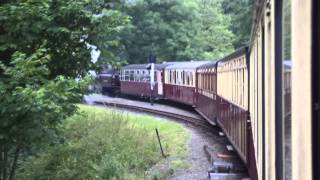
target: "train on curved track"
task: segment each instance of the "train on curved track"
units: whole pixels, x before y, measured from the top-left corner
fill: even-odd
[[[256,0],[256,5],[250,43],[245,47],[241,48],[225,57],[216,61],[204,61],[170,62],[155,65],[154,80],[155,78],[154,91],[150,87],[150,72],[147,68],[147,64],[133,64],[125,66],[118,71],[100,74],[101,83],[105,90],[118,91],[122,94],[144,97],[148,97],[152,95],[158,99],[163,99],[177,102],[193,106],[197,112],[212,124],[220,126],[247,167],[251,179],[314,179],[319,178],[319,173],[316,169],[319,164],[319,146],[320,142],[319,135],[319,83],[320,73],[314,69],[319,63],[320,56],[315,47],[319,47],[319,11],[314,10],[320,6],[318,0],[294,0],[287,6],[289,0]],[[290,21],[291,27],[290,47],[286,46],[285,39],[286,30],[284,26],[285,21]],[[291,13],[290,18],[283,15],[288,7]],[[285,57],[285,51],[289,48],[290,55]]]

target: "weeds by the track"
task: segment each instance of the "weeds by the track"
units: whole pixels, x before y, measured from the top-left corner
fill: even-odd
[[[158,128],[166,155],[168,155],[170,169],[170,173],[177,169],[185,167],[183,162],[186,156],[187,141],[188,135],[184,128],[180,125],[169,121],[160,121],[155,118],[148,116],[130,114],[117,112],[98,107],[80,105],[78,114],[66,120],[61,128],[64,142],[45,147],[35,156],[31,156],[24,162],[19,170],[18,179],[147,179],[156,179],[164,176],[153,171],[149,171],[151,167],[162,159],[154,128]]]

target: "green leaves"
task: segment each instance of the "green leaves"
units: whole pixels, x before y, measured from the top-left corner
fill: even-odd
[[[194,0],[196,1],[186,0],[181,1],[175,0],[166,1],[146,0],[141,1],[136,1],[132,3],[128,3],[124,10],[128,15],[132,17],[131,25],[124,30],[121,36],[121,41],[125,46],[126,57],[130,63],[145,63],[148,55],[151,51],[156,52],[159,60],[163,61],[216,59],[233,50],[232,43],[234,36],[230,30],[230,18],[224,15],[220,0]]]
[[[0,11],[0,109],[0,153],[5,155],[6,163],[1,160],[0,179],[7,179],[9,170],[14,172],[17,167],[10,165],[17,161],[12,157],[18,157],[19,153],[26,154],[37,151],[41,144],[53,143],[59,140],[59,132],[58,128],[63,120],[75,113],[77,108],[74,104],[80,102],[83,94],[87,93],[86,87],[92,82],[92,78],[88,75],[88,71],[98,68],[91,60],[91,48],[89,44],[95,45],[102,50],[102,58],[110,57],[109,62],[114,60],[112,50],[108,46],[115,48],[119,45],[116,35],[127,21],[121,13],[108,6],[101,8],[95,4],[105,3],[109,1],[89,0],[19,0],[1,2]]]
[[[251,28],[254,5],[255,0],[245,0],[237,1],[223,0],[223,6],[225,13],[231,17],[231,31],[236,35],[233,44],[235,48],[239,48],[248,44],[250,39]]]
[[[16,50],[30,55],[44,45],[52,60],[48,65],[49,70],[49,78],[53,79],[57,76],[62,74],[70,77],[84,76],[89,69],[96,69],[97,67],[91,60],[91,48],[88,48],[88,44],[95,45],[102,52],[100,60],[106,62],[118,60],[113,53],[119,44],[118,42],[117,35],[128,21],[127,17],[123,16],[121,12],[110,8],[114,6],[107,5],[109,1],[101,0],[78,0],[80,1],[66,0],[62,1],[56,0],[30,0],[26,1],[19,1],[15,3],[6,3],[0,7],[0,59],[2,59],[4,64],[9,65],[11,57]]]

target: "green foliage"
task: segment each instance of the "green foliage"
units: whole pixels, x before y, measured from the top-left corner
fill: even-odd
[[[0,58],[6,65],[10,64],[11,58],[15,51],[19,51],[30,55],[36,51],[40,46],[44,46],[52,58],[48,65],[49,70],[49,77],[53,79],[57,76],[63,74],[67,76],[74,77],[86,74],[88,70],[96,68],[91,59],[90,53],[92,49],[89,44],[95,45],[103,52],[100,60],[112,62],[119,60],[113,58],[112,52],[110,47],[114,48],[117,44],[116,34],[127,21],[127,17],[123,16],[120,12],[108,8],[98,7],[97,4],[106,3],[110,1],[96,0],[81,0],[77,1],[69,0],[18,0],[20,1],[3,4],[0,8]]]
[[[199,20],[201,22],[200,27],[201,27],[199,35],[199,44],[203,44],[204,53],[204,57],[208,59],[212,59],[224,57],[227,54],[231,53],[234,50],[232,42],[234,41],[235,37],[230,29],[232,26],[230,17],[225,15],[223,9],[221,0],[197,0],[198,4],[200,17]]]
[[[89,79],[85,78],[77,81],[73,79],[59,76],[52,80],[48,80],[49,71],[47,65],[51,58],[47,54],[45,49],[40,49],[29,57],[25,53],[16,52],[13,56],[9,66],[1,64],[2,77],[0,76],[0,131],[0,149],[2,153],[6,154],[5,158],[1,160],[2,165],[1,174],[3,179],[9,178],[9,174],[5,173],[11,171],[13,177],[16,166],[10,166],[11,163],[17,163],[19,155],[36,151],[39,147],[39,144],[51,142],[54,143],[57,139],[58,132],[56,128],[62,120],[71,115],[75,112],[77,108],[73,103],[79,102],[82,96],[85,91],[84,87],[88,85]]]
[[[225,54],[233,50],[232,44],[233,35],[228,29],[230,25],[230,21],[228,17],[223,15],[223,9],[219,0],[210,0],[205,1],[199,0],[195,1],[185,0],[165,0],[161,1],[157,0],[141,0],[127,3],[123,11],[132,17],[131,23],[123,32],[121,36],[122,43],[124,44],[127,58],[130,63],[146,63],[148,54],[153,51],[157,54],[159,61],[178,60],[188,60],[193,59],[197,60],[204,59],[213,59],[221,57]]]
[[[96,65],[91,60],[91,44],[96,45],[98,49],[104,48],[100,61],[107,56],[107,52],[112,50],[105,46],[111,44],[114,49],[117,41],[116,34],[127,21],[125,16],[109,7],[97,6],[98,0],[10,0],[0,2],[0,100],[0,179],[15,179],[15,169],[20,165],[19,158],[23,158],[31,153],[37,153],[43,144],[59,143],[59,126],[61,121],[75,113],[77,108],[74,104],[81,101],[82,95],[86,92],[85,88],[91,80],[87,74],[89,69],[95,69]],[[111,1],[101,1],[100,3],[116,4]],[[109,56],[108,62],[117,60]]]
[[[225,13],[231,17],[231,31],[234,33],[235,37],[233,44],[235,48],[239,48],[248,45],[250,38],[251,30],[251,26],[253,19],[252,19],[254,7],[254,4],[255,0],[223,0],[223,5],[225,12]]]
[[[145,171],[158,161],[160,160],[160,154],[158,145],[154,130],[155,126],[160,129],[161,137],[167,151],[172,156],[177,158],[181,153],[185,154],[186,150],[181,151],[177,149],[186,149],[186,140],[187,136],[182,127],[174,123],[155,120],[146,116],[130,116],[120,113],[105,110],[105,109],[86,106],[80,106],[81,113],[70,118],[63,123],[63,134],[66,143],[53,146],[49,146],[38,156],[29,157],[19,172],[18,179],[139,179],[146,178]],[[180,136],[178,144],[176,144],[176,136]]]

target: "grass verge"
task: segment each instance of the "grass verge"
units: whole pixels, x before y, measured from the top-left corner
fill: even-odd
[[[150,116],[138,115],[117,112],[99,107],[95,107],[83,105],[79,105],[79,113],[66,120],[61,127],[62,135],[65,143],[58,143],[48,146],[44,146],[41,151],[37,156],[31,156],[22,164],[17,177],[19,179],[159,179],[172,174],[175,170],[188,167],[184,163],[187,152],[187,144],[188,134],[182,126],[173,122],[160,120]],[[163,145],[165,153],[170,156],[167,159],[169,168],[165,171],[160,171],[151,167],[158,163],[162,159],[155,131],[155,127],[159,130],[161,141]]]

